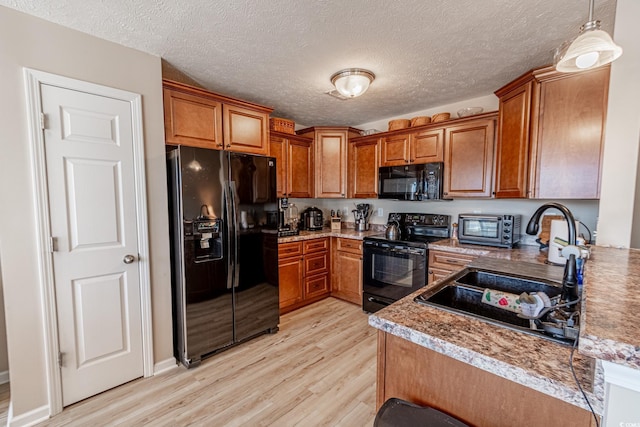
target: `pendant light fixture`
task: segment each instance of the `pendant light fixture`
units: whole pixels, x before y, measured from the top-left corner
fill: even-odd
[[[622,55],[622,48],[616,45],[608,33],[600,29],[600,21],[593,19],[594,0],[589,0],[589,20],[580,29],[580,33],[572,42],[563,44],[556,52],[554,59],[556,66],[556,70],[563,72],[576,72],[601,66],[610,63]]]
[[[359,96],[366,92],[371,82],[375,79],[375,75],[370,71],[364,69],[354,68],[350,68],[339,71],[331,76],[331,82],[339,93],[345,97],[350,98],[354,98]]]

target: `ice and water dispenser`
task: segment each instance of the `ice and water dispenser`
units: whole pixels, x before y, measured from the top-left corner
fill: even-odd
[[[184,225],[185,235],[185,245],[192,246],[193,262],[205,262],[207,261],[221,259],[223,255],[223,250],[222,241],[223,237],[222,228],[222,219],[204,219],[202,220],[185,221]]]

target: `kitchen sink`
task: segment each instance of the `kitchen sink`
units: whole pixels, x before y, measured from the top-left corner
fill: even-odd
[[[545,314],[541,319],[531,320],[519,317],[517,313],[481,302],[485,288],[519,295],[523,292],[545,292],[554,303],[559,299],[562,289],[559,283],[514,275],[470,268],[466,268],[458,274],[451,276],[439,285],[427,291],[416,297],[415,301],[421,304],[435,307],[448,311],[469,316],[497,325],[565,344],[573,344],[573,338],[567,338],[562,331],[564,324],[550,323],[549,314]],[[570,336],[578,325],[575,325],[569,333]],[[571,309],[579,311],[579,307]]]

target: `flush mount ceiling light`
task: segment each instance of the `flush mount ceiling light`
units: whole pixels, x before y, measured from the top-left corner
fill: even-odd
[[[354,68],[342,70],[332,75],[331,82],[339,93],[345,97],[350,98],[354,98],[360,96],[367,90],[371,82],[375,79],[375,75],[370,71],[364,69]]]
[[[572,42],[563,44],[556,52],[554,59],[556,66],[556,70],[563,72],[575,72],[597,67],[610,63],[622,55],[622,48],[616,45],[608,33],[600,29],[600,21],[593,19],[594,0],[590,0],[589,9],[589,20],[580,29],[580,34]]]

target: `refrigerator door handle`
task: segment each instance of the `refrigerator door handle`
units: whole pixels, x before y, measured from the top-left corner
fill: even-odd
[[[237,288],[239,285],[239,274],[240,268],[238,256],[238,241],[239,237],[238,216],[238,199],[235,181],[230,181],[229,185],[231,197],[231,202],[233,214],[232,216],[233,222],[233,226],[234,232],[232,237],[234,241],[233,242],[233,283],[232,287]]]
[[[235,265],[235,245],[233,244],[233,240],[236,233],[235,224],[235,212],[232,201],[233,193],[230,185],[224,186],[224,198],[227,222],[226,226],[227,234],[226,232],[227,248],[227,266],[228,270],[227,279],[227,289],[232,289],[233,287],[234,274],[233,273]]]

